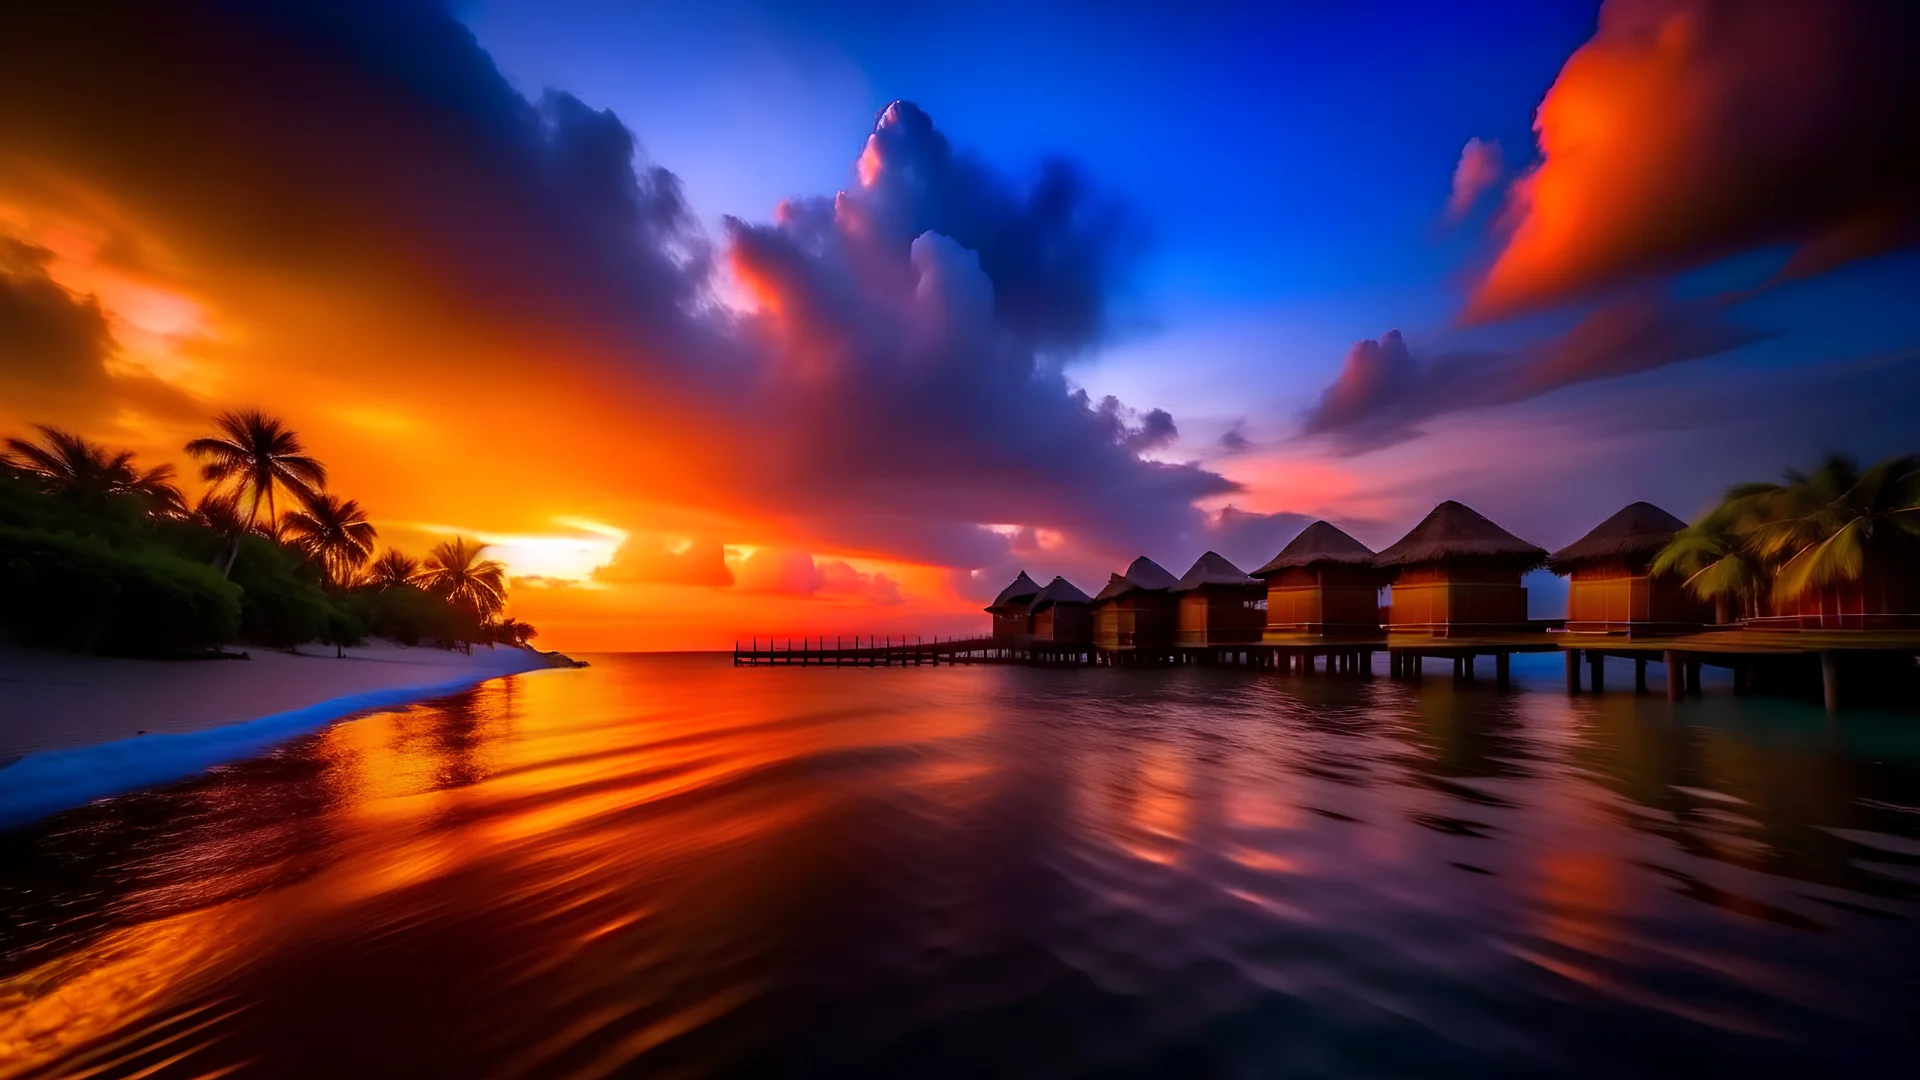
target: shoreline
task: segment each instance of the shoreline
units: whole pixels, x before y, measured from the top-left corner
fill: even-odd
[[[279,743],[357,713],[391,708],[453,693],[496,678],[582,664],[560,654],[510,647],[474,650],[472,655],[382,644],[348,650],[349,658],[274,652],[247,661],[197,662],[123,660],[15,649],[0,651],[0,831],[86,802],[188,777],[214,766],[260,754]]]

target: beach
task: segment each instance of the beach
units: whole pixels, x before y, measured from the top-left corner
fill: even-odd
[[[376,643],[347,649],[341,658],[329,647],[312,646],[297,652],[252,649],[245,660],[161,661],[95,657],[17,648],[0,649],[0,828],[94,799],[188,776],[214,766],[265,752],[282,742],[348,715],[452,694],[497,677],[572,665],[566,658],[529,649],[477,647],[470,653]]]
[[[138,736],[185,733],[246,721],[368,692],[436,687],[462,679],[471,682],[551,666],[546,654],[525,649],[475,647],[470,655],[453,650],[376,643],[345,649],[346,658],[337,658],[332,646],[310,645],[293,652],[250,647],[247,660],[164,661],[97,657],[0,646],[0,763],[30,753],[76,747]]]

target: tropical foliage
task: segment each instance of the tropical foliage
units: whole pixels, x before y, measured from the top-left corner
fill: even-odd
[[[184,497],[175,483],[175,467],[167,463],[143,471],[136,468],[132,451],[113,452],[78,435],[58,428],[38,425],[39,440],[8,438],[5,443],[7,464],[48,493],[95,503],[112,496],[129,495],[145,500],[154,512],[170,516],[186,516]]]
[[[1654,559],[1653,572],[1684,574],[1688,588],[1703,599],[1715,602],[1722,623],[1737,614],[1750,617],[1760,614],[1766,604],[1786,606],[1810,592],[1866,582],[1876,567],[1889,568],[1920,560],[1920,457],[1906,455],[1889,458],[1863,470],[1850,457],[1831,456],[1809,474],[1791,470],[1780,484],[1743,484],[1730,489],[1719,504],[1681,533]]]
[[[303,506],[287,514],[284,524],[292,546],[320,566],[329,585],[342,590],[351,585],[360,569],[370,559],[377,532],[356,500],[340,498],[327,492],[306,492],[301,495]]]
[[[457,536],[454,540],[434,545],[416,579],[429,592],[444,599],[463,610],[485,619],[497,614],[505,603],[505,567],[497,561],[479,557],[486,547]]]
[[[215,489],[230,493],[245,510],[244,522],[249,531],[259,522],[263,505],[266,511],[265,531],[277,538],[280,526],[276,510],[276,492],[284,492],[295,498],[312,495],[326,485],[326,470],[320,462],[308,455],[297,435],[278,420],[253,409],[222,413],[213,420],[217,435],[191,440],[184,450],[202,463],[202,475]]]
[[[526,644],[535,628],[506,614],[505,568],[464,537],[436,546],[426,564],[392,548],[373,558],[378,531],[359,502],[325,490],[327,471],[284,422],[250,409],[216,417],[214,434],[186,445],[208,486],[190,501],[180,488],[172,465],[141,468],[132,451],[113,450],[56,427],[38,427],[31,437],[7,438],[0,459],[0,638],[30,645],[126,655],[178,656],[237,642],[284,648],[316,641],[343,647],[371,635],[411,644],[469,647],[472,643]]]

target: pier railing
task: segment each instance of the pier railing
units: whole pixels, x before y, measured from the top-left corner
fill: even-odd
[[[1030,659],[1029,651],[989,637],[944,638],[864,637],[856,635],[850,640],[842,637],[756,638],[747,643],[735,642],[732,658],[735,666],[779,665],[796,666],[911,666],[972,663],[1023,662]]]

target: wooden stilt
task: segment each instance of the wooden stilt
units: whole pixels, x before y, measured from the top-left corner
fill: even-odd
[[[1684,682],[1683,661],[1675,650],[1666,650],[1663,654],[1663,662],[1666,668],[1667,684],[1667,696],[1669,701],[1678,702],[1684,694]]]
[[[1577,695],[1580,690],[1580,649],[1568,648],[1565,652],[1566,680],[1567,691],[1569,695]]]
[[[1511,653],[1502,652],[1495,655],[1496,677],[1496,687],[1505,690],[1510,687],[1510,667]]]
[[[1589,650],[1590,682],[1592,693],[1599,694],[1604,691],[1604,675],[1605,655],[1599,651]]]
[[[1819,653],[1822,676],[1824,705],[1827,712],[1833,714],[1839,711],[1841,698],[1838,654],[1833,650],[1824,650]]]
[[[1635,692],[1644,693],[1647,689],[1647,671],[1648,663],[1645,658],[1635,658],[1634,663]]]

